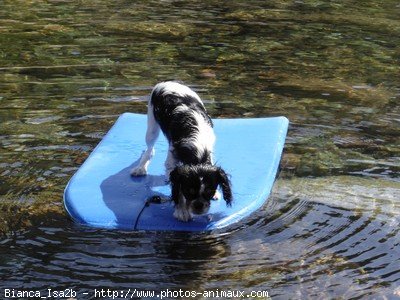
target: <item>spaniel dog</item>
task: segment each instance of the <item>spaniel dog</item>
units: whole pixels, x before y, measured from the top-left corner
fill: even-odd
[[[155,153],[154,146],[161,128],[169,143],[168,155],[165,162],[166,176],[169,180],[171,185],[171,197],[175,204],[174,217],[181,221],[189,221],[193,214],[198,215],[208,213],[211,201],[219,198],[218,185],[222,190],[224,199],[227,205],[231,205],[232,197],[231,186],[228,176],[224,170],[214,164],[212,155],[215,138],[212,121],[205,108],[199,96],[189,87],[173,81],[167,81],[157,84],[153,89],[148,104],[146,141],[147,149],[143,152],[138,165],[131,170],[131,176],[143,176],[147,174],[147,169],[151,159]]]

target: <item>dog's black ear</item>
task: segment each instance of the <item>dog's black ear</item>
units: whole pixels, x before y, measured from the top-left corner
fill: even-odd
[[[222,168],[218,168],[217,170],[218,174],[218,183],[221,187],[223,192],[224,201],[225,199],[227,206],[231,206],[232,198],[231,184],[227,174],[225,172]]]
[[[171,170],[169,181],[170,179],[171,189],[171,200],[174,201],[175,205],[179,203],[180,185],[180,176],[179,167],[176,167],[172,172]]]

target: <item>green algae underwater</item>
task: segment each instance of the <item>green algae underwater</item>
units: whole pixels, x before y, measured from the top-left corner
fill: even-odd
[[[0,244],[0,286],[46,287],[53,281],[60,286],[70,284],[82,289],[96,286],[95,277],[107,286],[127,287],[132,281],[142,288],[163,287],[269,289],[273,298],[290,298],[289,294],[314,298],[399,297],[399,291],[400,149],[400,5],[397,1],[265,1],[26,1],[1,1],[0,20]],[[68,181],[120,114],[127,111],[145,113],[147,96],[155,83],[168,79],[179,79],[194,88],[203,99],[213,118],[243,118],[285,115],[291,122],[280,172],[272,197],[261,211],[229,233],[184,237],[188,241],[166,234],[170,239],[155,234],[107,232],[78,228],[71,223],[62,206],[63,190]],[[144,263],[150,264],[150,280],[139,279]],[[117,263],[122,257],[128,261],[133,270]],[[101,258],[105,263],[96,269],[93,261]],[[163,241],[157,246],[148,246],[159,238]],[[119,274],[116,279],[106,273],[111,271]],[[119,247],[121,252],[112,252],[109,248]],[[91,241],[84,241],[88,234],[93,235]],[[215,263],[205,263],[211,257]],[[155,266],[152,259],[164,267]],[[72,268],[66,264],[74,260]]]

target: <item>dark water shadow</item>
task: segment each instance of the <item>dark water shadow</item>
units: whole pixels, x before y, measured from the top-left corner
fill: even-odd
[[[173,288],[180,287],[184,287],[188,290],[202,291],[215,276],[220,272],[220,268],[224,268],[224,260],[232,254],[231,247],[224,236],[211,234],[187,232],[169,232],[169,233],[155,236],[156,240],[153,244],[155,252],[158,258],[161,258],[163,262],[162,266],[163,282],[168,281],[168,284],[160,284],[160,289],[167,288],[169,284],[174,284]]]
[[[117,227],[121,229],[133,229],[138,216],[148,199],[153,196],[159,196],[163,198],[168,197],[168,196],[154,190],[154,188],[168,185],[168,184],[164,175],[150,175],[138,177],[131,177],[130,172],[131,168],[138,164],[138,160],[131,165],[121,170],[117,173],[107,178],[101,183],[100,188],[103,196],[103,200],[107,207],[115,214]]]

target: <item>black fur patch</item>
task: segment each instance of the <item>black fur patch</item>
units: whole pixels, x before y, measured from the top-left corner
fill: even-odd
[[[174,148],[174,154],[183,164],[188,164],[211,163],[210,151],[199,152],[190,141],[198,132],[198,123],[192,112],[196,112],[201,115],[209,126],[213,128],[213,123],[204,106],[199,100],[189,95],[182,95],[166,89],[161,88],[153,91],[151,98],[151,103],[153,107],[154,116],[164,134]],[[179,108],[185,107],[185,110]]]

